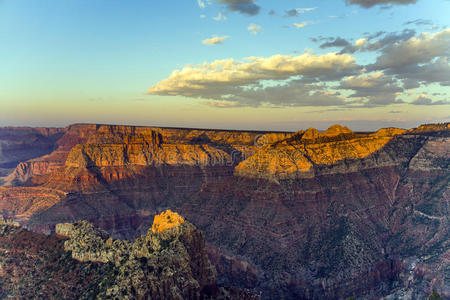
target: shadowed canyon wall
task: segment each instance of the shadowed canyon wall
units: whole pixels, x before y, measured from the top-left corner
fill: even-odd
[[[39,157],[30,156],[3,178],[4,187],[0,188],[0,209],[5,218],[17,221],[24,226],[38,232],[53,232],[57,223],[88,220],[106,230],[115,237],[132,239],[144,233],[150,226],[155,215],[166,209],[176,210],[205,233],[209,258],[216,267],[221,284],[250,288],[265,298],[308,299],[344,299],[350,296],[375,297],[403,292],[420,299],[435,289],[443,295],[450,296],[449,285],[449,163],[450,159],[449,124],[432,124],[409,130],[389,128],[372,133],[357,133],[336,124],[323,133],[313,129],[294,133],[208,130],[103,125],[73,125],[59,131],[60,136],[52,145],[54,151]],[[35,168],[29,167],[40,161],[47,162]]]

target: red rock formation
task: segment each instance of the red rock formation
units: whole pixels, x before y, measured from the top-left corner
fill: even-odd
[[[26,226],[35,230],[52,230],[55,223],[88,219],[118,237],[131,237],[149,227],[155,215],[166,208],[176,210],[205,232],[211,260],[215,263],[223,283],[248,287],[263,292],[267,298],[344,298],[349,296],[380,295],[394,292],[390,285],[404,273],[408,273],[407,259],[417,259],[419,267],[413,285],[419,298],[434,289],[445,295],[446,269],[434,267],[448,264],[448,233],[449,131],[447,125],[431,125],[408,131],[390,128],[370,134],[355,133],[344,127],[334,126],[322,133],[314,130],[292,134],[172,129],[141,127],[97,125],[72,125],[58,142],[67,159],[50,173],[32,177],[26,182],[52,191],[59,190],[69,193],[52,206],[35,212]],[[400,278],[396,283],[402,288],[409,283]]]
[[[29,159],[40,157],[53,151],[56,147],[55,142],[61,137],[65,130],[61,128],[40,128],[18,127],[3,127],[5,128],[0,128],[0,184],[10,184],[12,179],[2,179],[1,177],[6,177],[12,172],[19,162],[23,162]],[[22,170],[18,172],[18,176],[21,176],[20,172],[25,168],[22,166]]]
[[[30,187],[24,188],[20,187],[8,188],[0,187],[0,212],[5,216],[12,217],[16,220],[22,223],[27,221],[29,217],[38,212],[47,209],[57,203],[63,198],[65,197],[65,193],[39,187]]]

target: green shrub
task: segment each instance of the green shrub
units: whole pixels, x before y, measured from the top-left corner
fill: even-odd
[[[435,291],[433,291],[431,295],[428,298],[428,300],[445,300]]]

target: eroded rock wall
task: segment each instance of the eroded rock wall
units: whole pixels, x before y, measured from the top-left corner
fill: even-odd
[[[66,148],[67,158],[60,167],[46,174],[31,177],[27,182],[48,190],[63,191],[65,195],[49,207],[33,212],[26,226],[37,231],[54,231],[55,224],[83,219],[91,221],[116,237],[131,238],[144,234],[156,215],[166,209],[176,210],[204,231],[211,259],[219,272],[219,282],[249,288],[262,293],[264,298],[311,299],[340,299],[352,296],[375,298],[406,287],[415,288],[416,298],[424,297],[434,289],[448,296],[448,235],[449,163],[450,159],[448,124],[422,126],[408,131],[390,128],[373,133],[355,133],[342,126],[333,126],[324,133],[311,129],[290,134],[279,133],[235,132],[96,125],[76,125],[65,134],[60,145],[77,144]]]

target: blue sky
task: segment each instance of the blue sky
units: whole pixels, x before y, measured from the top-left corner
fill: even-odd
[[[450,0],[381,0],[275,1],[229,0],[203,1],[45,0],[0,0],[0,125],[61,126],[81,122],[218,128],[293,130],[313,126],[323,129],[334,123],[341,123],[356,129],[364,130],[387,126],[411,127],[421,123],[448,121],[450,114],[450,65],[450,32],[447,28]]]

